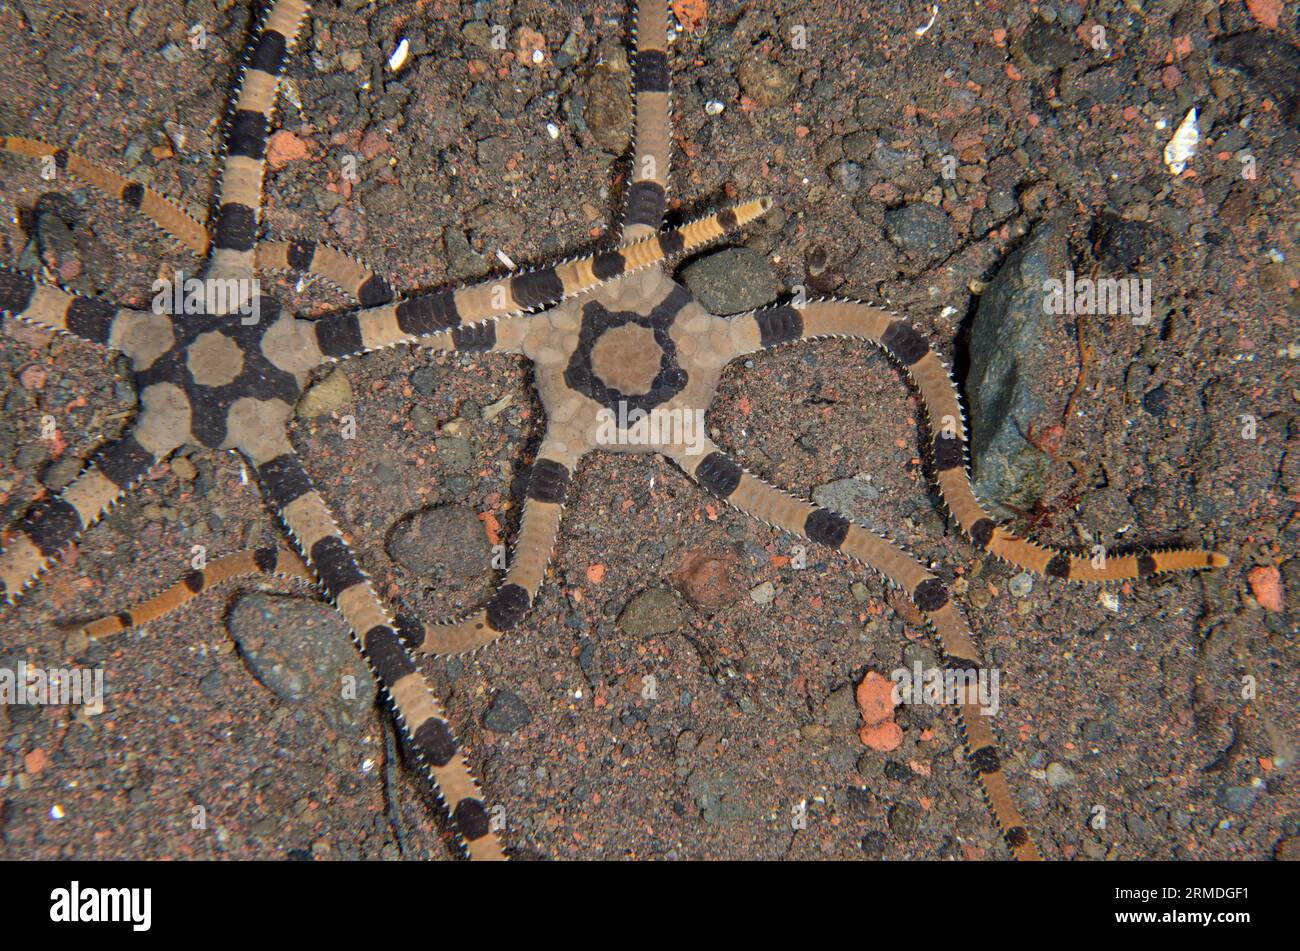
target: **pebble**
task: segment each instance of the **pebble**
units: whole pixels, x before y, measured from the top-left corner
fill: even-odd
[[[734,603],[741,593],[732,576],[738,568],[737,559],[734,552],[719,554],[698,550],[688,550],[683,554],[681,567],[672,575],[670,579],[695,607],[705,611],[715,611]]]
[[[22,369],[19,373],[18,377],[20,385],[26,390],[40,390],[44,388],[49,374],[45,368],[37,364],[32,364]]]
[[[840,513],[857,523],[870,526],[875,520],[878,509],[875,504],[880,498],[880,491],[873,485],[860,479],[846,478],[819,485],[813,489],[813,501],[818,505]]]
[[[1031,593],[1034,583],[1034,578],[1032,573],[1026,571],[1013,576],[1008,582],[1008,588],[1015,597],[1020,598],[1026,597]]]
[[[483,725],[489,730],[499,733],[512,733],[528,725],[532,719],[531,712],[524,700],[510,690],[504,688],[497,691],[492,704],[483,717]]]
[[[418,368],[408,377],[416,393],[422,396],[430,396],[435,392],[440,380],[440,375],[437,369],[428,366]]]
[[[226,621],[231,635],[240,647],[240,656],[255,678],[280,698],[291,703],[308,703],[320,709],[336,728],[360,729],[368,722],[375,700],[374,679],[353,648],[349,630],[341,615],[327,604],[293,597],[255,593],[239,598]],[[345,684],[351,695],[345,697]]]
[[[1048,765],[1045,772],[1048,784],[1054,788],[1060,788],[1074,783],[1076,779],[1076,774],[1068,768],[1058,762],[1053,762]]]
[[[409,418],[414,429],[421,434],[431,434],[438,431],[438,419],[436,414],[427,407],[417,404],[410,409]]]
[[[781,293],[781,286],[767,258],[751,248],[734,247],[720,250],[693,262],[682,270],[680,279],[708,311],[719,316],[741,313],[773,302]]]
[[[630,129],[632,118],[630,75],[625,62],[614,57],[597,65],[588,80],[583,93],[585,104],[583,117],[598,147],[606,152],[617,155],[627,150],[631,140]]]
[[[1251,785],[1249,786],[1232,786],[1224,787],[1220,792],[1216,801],[1219,806],[1233,812],[1245,812],[1249,810],[1262,791],[1262,785]]]
[[[439,436],[435,441],[437,452],[438,461],[446,471],[454,473],[466,473],[472,466],[474,461],[469,442],[465,438],[453,436]]]
[[[1152,389],[1145,393],[1142,399],[1142,404],[1145,411],[1158,418],[1162,418],[1166,415],[1168,399],[1166,387],[1162,385]]]
[[[1044,281],[1057,278],[1069,268],[1071,262],[1066,230],[1058,219],[1050,219],[1037,225],[1025,243],[1008,256],[982,295],[970,332],[970,368],[967,375],[975,489],[979,498],[1029,509],[1040,498],[1050,458],[1024,436],[1043,429],[1049,395],[1055,395],[1060,356],[1055,346],[1052,325],[1058,318],[1043,313]]]
[[[774,584],[769,581],[760,584],[750,590],[749,593],[751,599],[756,605],[765,606],[771,603],[775,599],[776,591]]]
[[[795,77],[793,73],[775,62],[751,56],[743,61],[737,76],[741,87],[749,98],[761,106],[772,106],[783,102],[790,98],[795,86]]]
[[[624,607],[617,618],[618,627],[634,636],[644,637],[668,633],[675,630],[685,622],[686,615],[678,601],[670,590],[660,587],[651,587],[635,595]]]
[[[863,180],[863,167],[856,162],[848,160],[842,160],[832,165],[828,171],[831,179],[842,192],[849,193],[855,192],[861,187]]]
[[[389,533],[386,549],[390,556],[405,568],[423,577],[477,577],[489,571],[492,551],[482,523],[474,509],[467,505],[453,504],[410,513],[398,520]]]
[[[1266,611],[1280,612],[1285,609],[1280,570],[1271,564],[1252,568],[1247,576],[1252,593],[1257,601]]]
[[[885,231],[891,242],[907,253],[920,257],[935,258],[950,247],[956,237],[950,217],[941,209],[924,202],[918,202],[890,209],[884,213]]]
[[[42,484],[53,492],[60,491],[70,484],[79,474],[83,466],[83,460],[71,454],[65,454],[46,467],[39,478]]]

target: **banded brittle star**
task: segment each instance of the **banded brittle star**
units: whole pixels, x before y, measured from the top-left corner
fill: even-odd
[[[960,403],[945,365],[908,323],[875,306],[841,299],[778,306],[729,318],[713,316],[662,271],[662,258],[692,249],[767,210],[765,199],[668,234],[660,234],[668,184],[670,128],[666,3],[641,3],[637,16],[635,61],[636,145],[621,251],[447,294],[388,304],[389,289],[367,269],[321,245],[255,243],[261,162],[274,84],[284,56],[306,4],[276,3],[256,44],[231,136],[209,276],[245,278],[260,264],[316,271],[375,307],[310,324],[276,315],[266,331],[239,330],[229,309],[209,324],[198,321],[164,354],[143,353],[151,368],[160,361],[174,376],[142,376],[142,446],[125,466],[110,450],[58,500],[28,514],[0,565],[10,592],[22,587],[70,538],[90,524],[143,469],[192,435],[207,446],[236,448],[252,461],[321,586],[353,625],[417,750],[448,797],[454,821],[475,857],[500,854],[475,785],[459,757],[445,718],[426,690],[407,652],[458,653],[480,648],[521,624],[543,580],[574,471],[584,455],[594,451],[662,454],[711,493],[764,522],[840,551],[879,572],[904,592],[924,614],[952,667],[981,668],[981,656],[965,620],[936,576],[894,545],[826,509],[791,498],[746,472],[711,442],[682,440],[673,420],[702,415],[712,402],[723,368],[738,357],[802,340],[845,337],[874,342],[904,366],[920,391],[929,419],[943,422],[928,444],[941,495],[964,532],[982,549],[1030,571],[1076,581],[1108,581],[1226,563],[1218,554],[1189,550],[1108,558],[1104,566],[1023,540],[998,526],[974,497],[966,472],[966,436]],[[532,360],[548,426],[530,475],[518,541],[505,581],[484,609],[462,620],[434,625],[389,620],[288,445],[284,419],[308,372],[321,361],[414,339],[433,347],[522,354]],[[135,360],[134,327],[162,327],[156,319],[85,302],[24,278],[9,278],[4,302],[13,313],[122,349]],[[959,707],[970,759],[997,824],[1015,857],[1038,857],[1003,774],[993,732],[973,697]],[[305,566],[286,551],[229,555],[142,608],[90,626],[90,636],[104,636],[170,609],[219,580],[250,571],[302,574]],[[208,233],[151,192],[39,143],[10,139],[7,148],[31,155],[54,155],[67,170],[101,185],[202,250]],[[260,352],[277,370],[282,390],[252,393],[247,423],[225,393],[201,414],[193,412],[194,387],[238,387],[243,377],[228,368]],[[276,51],[265,49],[268,35],[286,40]],[[493,301],[504,285],[511,293],[504,304]],[[609,439],[611,418],[620,432]]]

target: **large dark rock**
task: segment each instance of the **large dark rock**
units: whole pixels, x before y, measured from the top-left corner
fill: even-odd
[[[390,531],[387,547],[390,556],[406,568],[427,579],[464,578],[479,577],[489,570],[492,554],[482,523],[472,507],[461,504],[454,504],[415,512],[400,519]]]
[[[1059,218],[1040,222],[1024,244],[1009,256],[983,294],[971,330],[969,371],[965,385],[969,401],[974,483],[977,494],[986,502],[1028,508],[1040,497],[1050,458],[1029,440],[1034,433],[1041,434],[1060,420],[1063,398],[1058,382],[1063,354],[1072,336],[1066,324],[1074,318],[1044,314],[1044,283],[1049,279],[1061,281],[1071,265],[1065,224]]]
[[[238,645],[244,662],[257,680],[285,702],[309,704],[319,710],[333,728],[353,732],[368,728],[376,697],[374,680],[354,648],[348,626],[339,613],[327,604],[293,597],[256,593],[240,597],[227,619],[228,629]]]
[[[761,307],[774,301],[782,291],[767,257],[747,247],[731,247],[719,250],[693,262],[682,270],[680,279],[705,308],[713,314],[730,315]]]
[[[1267,95],[1276,100],[1293,128],[1300,128],[1300,48],[1282,39],[1261,31],[1252,31],[1218,39],[1211,46],[1211,58],[1218,64],[1239,71]]]

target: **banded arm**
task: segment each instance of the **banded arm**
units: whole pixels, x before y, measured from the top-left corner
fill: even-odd
[[[58,173],[68,173],[84,181],[111,198],[136,211],[186,248],[199,254],[205,254],[210,240],[205,225],[168,198],[150,187],[122,176],[77,154],[35,139],[10,136],[0,138],[0,150],[40,161],[52,161]]]
[[[161,618],[179,609],[202,594],[226,582],[251,575],[273,576],[314,583],[313,577],[298,554],[286,548],[258,548],[232,553],[209,563],[204,569],[193,570],[178,582],[152,597],[123,610],[89,621],[76,631],[89,640],[101,640]]]
[[[1215,568],[1228,565],[1228,558],[1217,552],[1198,549],[1177,549],[1147,553],[1109,554],[1098,564],[1092,559],[1020,538],[999,524],[976,497],[968,472],[968,434],[960,401],[948,368],[910,323],[882,309],[854,301],[830,300],[806,303],[803,307],[780,305],[732,318],[733,358],[795,341],[829,338],[855,338],[876,344],[905,369],[923,400],[930,426],[930,452],[940,494],[965,534],[981,549],[1032,573],[1083,583],[1120,581],[1166,572]]]
[[[159,445],[146,438],[147,445],[140,442],[136,434],[150,431],[146,412],[129,435],[98,450],[75,480],[54,498],[35,503],[6,535],[0,555],[0,597],[10,603],[43,572],[48,565],[107,512],[152,466],[166,457],[176,446]]]
[[[840,551],[856,561],[881,573],[889,581],[900,588],[922,613],[937,637],[950,668],[970,670],[985,666],[964,616],[950,599],[942,582],[899,548],[835,512],[789,496],[743,470],[739,464],[710,444],[694,455],[679,450],[668,457],[707,490],[734,507],[770,525]],[[974,698],[968,696],[958,709],[969,760],[995,821],[1014,857],[1028,861],[1040,858],[1017,807],[1004,774],[994,732]]]
[[[124,177],[79,155],[34,139],[18,137],[0,137],[0,151],[54,162],[57,171],[70,173],[137,212],[187,249],[201,256],[208,254],[210,241],[206,226],[164,195],[141,183]],[[255,245],[255,269],[294,271],[322,278],[351,296],[365,306],[374,306],[391,300],[394,295],[388,282],[371,268],[353,256],[329,245],[309,240],[263,240]]]
[[[554,433],[547,433],[530,472],[519,534],[505,580],[484,608],[464,618],[437,624],[425,625],[408,617],[398,618],[404,640],[418,652],[456,655],[476,650],[492,642],[517,626],[530,609],[541,585],[554,548],[571,479],[581,455],[568,447],[581,443],[557,438]]]
[[[441,349],[511,350],[519,344],[517,339],[498,341],[493,321],[549,307],[614,278],[640,270],[706,246],[763,215],[772,207],[772,200],[764,196],[622,246],[617,249],[528,272],[491,279],[470,286],[417,295],[390,304],[325,317],[313,322],[319,348],[326,359],[338,360],[403,343],[417,343]]]
[[[478,787],[444,711],[406,649],[389,614],[358,564],[321,496],[286,441],[278,456],[251,459],[270,503],[280,515],[326,598],[337,607],[352,629],[354,643],[371,668],[394,711],[395,717],[440,801],[444,802],[461,844],[472,859],[505,859]]]
[[[634,20],[635,45],[633,74],[634,78],[635,147],[623,223],[623,241],[636,240],[656,232],[661,226],[665,209],[671,158],[671,107],[670,72],[668,60],[668,0],[641,0],[636,5]]]
[[[126,349],[132,327],[158,322],[155,315],[123,307],[105,300],[73,293],[24,273],[0,267],[0,312],[46,329],[78,337],[84,341],[115,349]]]
[[[210,275],[224,278],[251,279],[254,272],[254,251],[260,222],[267,139],[278,96],[279,83],[288,54],[292,49],[310,7],[306,0],[274,0],[256,31],[245,60],[244,69],[233,113],[226,132],[224,157],[218,192],[220,202],[214,223]]]
[[[359,259],[330,245],[308,239],[288,240],[261,240],[255,246],[255,265],[257,270],[282,270],[296,272],[318,277],[338,288],[365,307],[376,306],[390,302],[395,297],[391,285],[385,278]]]

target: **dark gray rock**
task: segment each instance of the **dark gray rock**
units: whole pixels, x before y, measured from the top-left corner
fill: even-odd
[[[678,600],[670,590],[656,587],[644,590],[632,598],[619,614],[618,624],[621,629],[634,636],[646,637],[670,632],[677,629],[685,620],[685,614]]]
[[[1095,256],[1107,270],[1130,271],[1144,258],[1150,259],[1164,251],[1168,243],[1167,238],[1161,232],[1142,222],[1129,220],[1110,214],[1103,214],[1092,228],[1091,236]]]
[[[863,168],[859,163],[848,160],[843,160],[833,164],[828,171],[830,177],[840,190],[846,193],[856,192],[861,187],[863,180]]]
[[[480,576],[490,568],[491,550],[482,525],[474,509],[466,505],[454,504],[420,511],[404,516],[390,530],[387,545],[388,554],[405,568],[424,577],[454,577],[471,578]]]
[[[1300,49],[1285,40],[1262,31],[1252,31],[1218,39],[1211,47],[1211,57],[1219,63],[1240,72],[1282,106],[1282,111],[1294,128],[1300,128]]]
[[[886,234],[895,245],[910,255],[928,260],[939,256],[951,247],[955,237],[951,219],[942,209],[924,202],[919,202],[886,211],[884,217]]]
[[[64,489],[76,478],[83,466],[83,461],[74,455],[66,454],[44,468],[40,478],[43,485],[53,492],[58,492]]]
[[[497,692],[492,704],[483,717],[483,723],[486,728],[496,733],[512,733],[529,724],[532,719],[531,712],[524,700],[507,689],[502,689]]]
[[[1071,36],[1057,25],[1049,23],[1040,18],[1035,18],[1019,43],[1024,54],[1035,65],[1048,68],[1061,68],[1071,62],[1080,52],[1081,48]]]
[[[970,363],[965,389],[969,400],[974,481],[977,494],[988,502],[1030,508],[1041,494],[1050,458],[1030,442],[1027,435],[1059,421],[1061,395],[1055,385],[1066,341],[1062,328],[1066,319],[1043,313],[1045,280],[1063,280],[1070,263],[1066,230],[1061,220],[1048,220],[1038,225],[1025,244],[1009,256],[981,298],[970,334]]]
[[[468,471],[473,464],[473,457],[468,440],[460,437],[446,436],[435,439],[438,461],[446,471],[454,473],[463,473]]]
[[[1223,787],[1218,796],[1216,802],[1222,808],[1235,812],[1247,812],[1262,791],[1262,786],[1255,786],[1235,786]]]
[[[349,629],[341,615],[327,604],[291,597],[256,593],[241,597],[230,613],[226,626],[239,647],[241,656],[255,678],[285,702],[310,704],[320,710],[333,728],[354,731],[363,729],[372,713],[376,696],[374,679],[353,647]]]
[[[440,373],[435,367],[420,367],[410,375],[410,381],[416,393],[422,396],[430,396],[436,391],[440,381]]]
[[[681,272],[681,280],[707,310],[716,315],[728,315],[750,310],[773,302],[780,294],[781,288],[773,271],[765,256],[749,248],[737,247],[722,249],[692,263]]]

